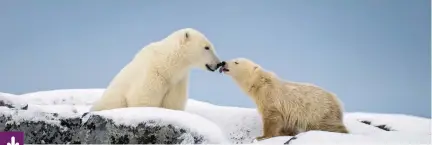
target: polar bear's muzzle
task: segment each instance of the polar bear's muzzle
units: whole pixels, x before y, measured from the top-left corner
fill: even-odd
[[[220,66],[219,72],[221,73],[224,72],[228,72],[229,70],[226,65],[226,63],[227,62],[223,61],[217,65]]]
[[[213,72],[217,70],[219,68],[219,64],[218,64],[215,66],[209,64],[205,64],[205,65],[207,69],[208,70]]]

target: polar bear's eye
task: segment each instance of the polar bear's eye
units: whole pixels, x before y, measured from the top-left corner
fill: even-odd
[[[204,48],[207,50],[211,49],[207,46]]]
[[[240,64],[238,62],[234,62],[236,64]]]

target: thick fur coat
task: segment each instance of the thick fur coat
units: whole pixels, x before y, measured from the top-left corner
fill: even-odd
[[[257,105],[257,109],[262,116],[263,128],[263,136],[256,138],[259,140],[277,136],[293,136],[304,131],[315,130],[345,133],[349,133],[344,125],[343,120],[343,106],[335,95],[317,86],[311,84],[291,82],[285,81],[277,77],[276,74],[265,70],[257,64],[245,58],[238,58],[225,62],[220,70],[233,78],[240,87]]]
[[[204,34],[192,28],[185,28],[174,32],[160,41],[151,43],[140,50],[135,56],[112,80],[100,99],[93,104],[91,111],[97,111],[104,110],[127,107],[158,107],[176,110],[184,110],[188,96],[188,87],[189,73],[192,68],[200,68],[211,71],[215,71],[219,66],[220,61],[215,51],[213,44],[208,40]]]

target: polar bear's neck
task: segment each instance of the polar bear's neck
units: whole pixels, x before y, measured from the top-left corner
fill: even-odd
[[[252,99],[257,100],[264,99],[268,93],[268,89],[274,87],[275,83],[277,83],[274,79],[272,75],[267,72],[260,71],[248,77],[237,78],[236,81],[240,86],[243,91],[249,95]]]

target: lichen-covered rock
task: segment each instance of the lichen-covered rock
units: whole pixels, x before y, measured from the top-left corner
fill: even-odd
[[[88,120],[83,126],[80,131],[77,135],[75,140],[80,141],[74,143],[95,144],[186,144],[199,144],[205,142],[205,137],[202,135],[195,132],[192,132],[188,129],[183,128],[170,124],[161,125],[157,121],[151,120],[141,123],[135,126],[120,125],[116,125],[112,119],[107,119],[101,116],[97,115],[92,115]]]
[[[199,116],[182,111],[178,111],[160,108],[140,107],[135,108],[125,108],[101,111],[90,113],[84,116],[83,121],[83,125],[78,136],[81,143],[90,144],[203,144],[227,143],[223,134],[223,133],[217,125]]]
[[[43,144],[47,143],[52,144],[59,144],[68,143],[72,141],[73,136],[79,129],[81,121],[79,114],[74,115],[70,115],[64,116],[58,113],[41,112],[37,110],[21,110],[6,108],[1,108],[0,122],[5,122],[2,127],[2,131],[24,131],[25,135],[25,144]]]
[[[69,106],[52,106],[30,105],[27,110],[4,107],[0,107],[0,131],[25,131],[25,144],[190,144],[213,143],[226,143],[222,133],[217,126],[206,120],[195,115],[186,112],[157,108],[128,108],[88,113],[83,119],[82,112],[77,111]]]

